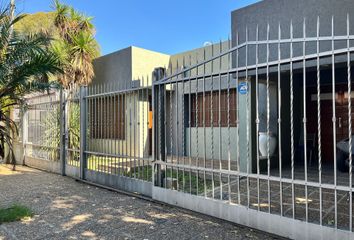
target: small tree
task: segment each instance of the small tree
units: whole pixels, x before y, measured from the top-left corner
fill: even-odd
[[[48,48],[50,40],[47,35],[42,33],[29,35],[21,34],[13,30],[13,25],[25,17],[25,15],[19,15],[13,18],[11,16],[11,7],[0,7],[0,156],[4,159],[5,145],[8,146],[12,157],[11,162],[15,165],[13,150],[12,137],[18,134],[16,125],[9,116],[10,109],[16,105],[25,105],[24,96],[33,92],[44,91],[48,90],[53,86],[49,81],[49,75],[61,73],[59,61],[55,54]]]
[[[83,14],[78,12],[68,5],[62,4],[58,0],[54,0],[54,24],[56,27],[60,37],[54,40],[52,47],[54,52],[59,56],[63,72],[58,77],[59,82],[67,89],[71,90],[81,85],[88,85],[92,80],[94,76],[93,66],[92,62],[94,58],[98,57],[100,53],[98,44],[94,38],[95,30],[92,21],[92,17],[88,17]]]

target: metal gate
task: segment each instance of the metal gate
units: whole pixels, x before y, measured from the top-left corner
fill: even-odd
[[[29,107],[24,117],[23,132],[26,164],[65,174],[103,185],[149,196],[154,199],[294,239],[349,239],[353,238],[352,155],[352,64],[354,57],[354,36],[350,34],[349,15],[346,23],[347,35],[339,36],[334,35],[334,22],[332,18],[332,35],[325,36],[321,33],[319,18],[316,26],[317,36],[306,37],[306,20],[303,24],[303,37],[294,37],[293,24],[287,34],[278,25],[278,39],[271,39],[269,23],[266,30],[266,39],[260,39],[258,26],[254,35],[257,40],[248,40],[249,33],[246,27],[246,42],[239,43],[237,34],[235,46],[231,46],[231,41],[210,46],[210,53],[204,47],[197,56],[184,57],[176,65],[158,69],[154,73],[154,78],[143,78],[133,81],[99,84],[83,87],[76,93],[67,95],[56,92],[46,95],[36,95],[28,99]]]
[[[214,53],[212,58],[206,59],[204,50],[202,61],[193,63],[187,58],[183,59],[175,72],[166,73],[161,80],[154,82],[153,89],[154,96],[155,150],[154,164],[156,171],[152,198],[284,236],[297,239],[351,239],[353,235],[352,160],[352,72],[353,50],[348,17],[347,24],[347,34],[343,36],[334,36],[334,20],[332,20],[332,36],[322,36],[320,32],[320,20],[317,21],[317,37],[306,37],[306,20],[303,24],[303,37],[294,38],[292,23],[288,34],[284,34],[279,24],[278,39],[270,39],[270,27],[268,23],[266,40],[260,40],[257,26],[255,41],[248,41],[249,32],[246,28],[246,41],[223,51],[221,44],[218,53]],[[308,52],[312,45],[314,52]],[[290,35],[285,40],[282,35]],[[330,49],[322,51],[326,45]],[[249,59],[255,59],[254,64]]]
[[[79,177],[79,173],[80,163],[79,159],[80,153],[80,104],[77,91],[73,91],[68,94],[58,90],[47,93],[40,93],[31,95],[26,98],[27,104],[26,109],[23,109],[22,134],[23,152],[23,156],[16,156],[23,158],[23,163],[30,166],[58,173],[75,177]]]
[[[143,78],[138,80],[122,83],[109,83],[89,86],[87,89],[82,89],[82,100],[85,104],[82,107],[82,116],[81,123],[85,122],[86,127],[82,130],[84,141],[83,159],[84,159],[82,176],[86,180],[132,192],[136,192],[147,196],[151,196],[152,184],[152,117],[151,94],[151,79]]]

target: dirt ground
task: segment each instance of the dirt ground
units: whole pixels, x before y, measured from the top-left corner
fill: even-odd
[[[34,211],[34,217],[30,219],[12,223],[7,223],[0,225],[0,240],[11,239],[263,239],[261,240],[280,239],[248,228],[238,226],[231,223],[185,210],[143,200],[80,183],[70,178],[44,172],[24,167],[18,167],[16,172],[10,171],[7,166],[0,165],[0,207],[6,207],[16,203],[26,205]]]

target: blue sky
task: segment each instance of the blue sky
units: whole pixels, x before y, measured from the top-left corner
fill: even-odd
[[[230,34],[231,16],[231,11],[256,2],[259,0],[61,0],[64,2],[89,15],[94,17],[94,21],[97,31],[97,39],[101,46],[102,54],[106,54],[132,45],[168,54],[172,54],[188,50],[202,46],[204,42],[217,42],[221,39],[226,40]],[[52,0],[16,0],[18,12],[27,13],[31,13],[41,11],[49,11],[52,4]]]

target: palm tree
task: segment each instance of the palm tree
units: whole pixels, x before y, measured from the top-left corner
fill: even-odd
[[[12,136],[17,135],[17,128],[15,123],[10,119],[9,114],[11,108],[17,105],[25,105],[24,96],[33,92],[44,91],[49,90],[54,84],[48,81],[50,75],[61,73],[58,57],[52,53],[49,47],[50,40],[46,34],[22,35],[12,30],[15,23],[26,16],[22,15],[17,16],[12,19],[10,6],[0,9],[0,156],[4,159],[5,145],[8,147],[11,154],[13,157]],[[10,160],[14,163],[14,157]]]
[[[92,80],[94,76],[93,66],[92,62],[94,58],[98,57],[100,53],[98,44],[94,38],[95,30],[92,21],[92,17],[88,17],[76,11],[71,7],[60,3],[59,0],[55,0],[53,5],[55,17],[54,23],[61,37],[53,42],[53,49],[57,56],[60,56],[60,61],[64,72],[58,76],[59,82],[67,89],[71,90],[81,85],[88,85]]]

